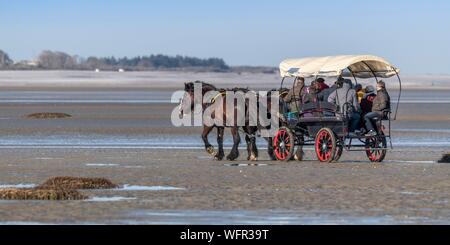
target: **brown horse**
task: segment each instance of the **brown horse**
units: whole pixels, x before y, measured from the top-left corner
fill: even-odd
[[[236,88],[232,90],[217,89],[214,85],[199,81],[195,82],[185,83],[185,93],[180,105],[180,114],[184,114],[185,111],[194,111],[195,105],[201,105],[202,109],[202,115],[208,107],[213,112],[221,108],[223,113],[218,115],[223,122],[230,118],[230,111],[227,111],[226,104],[226,98],[225,96],[227,91],[237,92],[235,91],[248,92],[247,89]],[[218,160],[223,160],[224,156],[223,143],[225,124],[208,126],[203,123],[202,139],[206,150],[209,154],[214,155],[214,158]],[[243,129],[246,135],[247,148],[248,154],[248,160],[257,160],[257,153],[255,140],[254,136],[250,130],[250,127],[240,127],[238,126],[236,117],[238,113],[234,113],[233,124],[225,126],[231,128],[231,132],[233,137],[233,146],[231,152],[226,158],[231,161],[236,160],[239,156],[239,152],[238,148],[240,141],[239,128]],[[216,153],[213,146],[208,142],[208,134],[215,128],[217,128],[217,132],[218,152]],[[217,91],[217,96],[209,102],[204,102],[202,99],[206,93]],[[202,98],[195,98],[194,88],[196,84],[202,86]],[[224,99],[223,103],[215,103],[219,98]],[[235,110],[243,109],[235,104]],[[245,110],[249,109],[246,106]]]

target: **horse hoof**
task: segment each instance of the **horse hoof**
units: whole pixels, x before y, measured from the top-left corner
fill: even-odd
[[[227,160],[232,161],[236,160],[238,157],[239,156],[232,155],[228,155],[227,158]]]
[[[218,154],[214,156],[214,159],[218,161],[222,161],[224,157],[225,156],[221,155]]]
[[[215,155],[216,154],[213,146],[210,146],[206,148],[207,153],[211,155]]]
[[[255,155],[251,155],[249,158],[249,161],[257,161],[257,157]]]
[[[294,159],[297,161],[303,161],[303,157],[304,153],[303,151],[294,155]]]

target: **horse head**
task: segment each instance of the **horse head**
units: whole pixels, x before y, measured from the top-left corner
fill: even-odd
[[[192,82],[184,83],[184,92],[185,92],[181,101],[180,102],[179,111],[180,109],[180,115],[182,115],[187,111],[194,111],[195,105],[200,103],[203,107],[203,103],[202,99],[206,92],[214,90],[218,90],[217,89],[214,85],[204,82],[200,81],[194,81],[196,82]],[[196,98],[195,95],[195,90],[199,87],[200,87],[202,96],[201,98]]]

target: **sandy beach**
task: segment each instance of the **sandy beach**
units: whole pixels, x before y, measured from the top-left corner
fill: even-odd
[[[450,84],[445,76],[428,77],[416,76],[405,76],[405,88],[397,119],[392,126],[394,150],[390,151],[383,164],[370,164],[363,152],[345,152],[339,163],[319,164],[311,148],[306,148],[306,161],[282,163],[268,160],[264,139],[257,139],[261,158],[257,166],[248,166],[243,142],[239,160],[234,162],[213,160],[203,149],[199,128],[174,128],[170,122],[170,113],[177,105],[169,103],[172,92],[183,88],[183,83],[193,80],[217,81],[219,87],[247,86],[253,89],[266,89],[280,86],[277,74],[175,73],[164,72],[128,73],[56,72],[0,72],[0,186],[32,186],[44,182],[47,178],[57,176],[106,177],[120,185],[122,189],[81,191],[90,197],[82,201],[12,201],[0,200],[0,224],[450,224],[450,164],[436,163],[442,155],[450,150]],[[72,118],[47,120],[25,118],[29,113],[58,112],[71,114]],[[230,133],[227,129],[225,145],[228,153],[231,144]],[[392,98],[397,92],[396,85],[392,85]],[[209,139],[215,145],[215,133]]]

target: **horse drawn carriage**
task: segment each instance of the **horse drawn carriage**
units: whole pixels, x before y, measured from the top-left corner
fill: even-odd
[[[401,93],[401,80],[399,74],[399,70],[382,58],[368,55],[362,56],[342,56],[293,59],[283,61],[280,65],[280,72],[282,77],[281,90],[286,79],[299,77],[310,79],[343,77],[353,79],[356,85],[359,79],[374,79],[377,83],[380,78],[386,79],[397,76],[400,87],[395,111],[390,109],[383,111],[383,116],[375,119],[377,133],[374,137],[349,132],[349,116],[335,105],[326,101],[306,104],[296,113],[289,112],[288,106],[282,106],[283,119],[276,135],[273,140],[273,145],[276,158],[281,161],[288,161],[293,158],[296,147],[313,146],[319,161],[324,162],[331,162],[338,161],[344,151],[364,151],[371,162],[382,162],[388,150],[393,148],[391,137],[391,121],[396,119]]]

